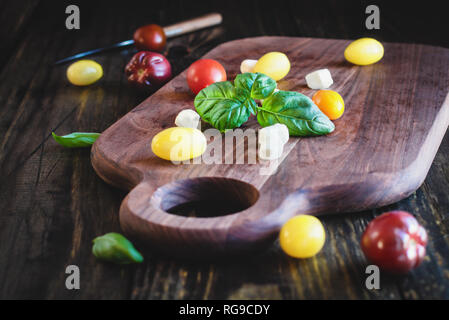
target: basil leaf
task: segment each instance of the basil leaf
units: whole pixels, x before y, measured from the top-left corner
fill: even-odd
[[[55,141],[57,142],[61,145],[65,147],[73,148],[84,147],[88,147],[92,145],[100,135],[100,133],[92,133],[76,132],[63,136],[59,136],[52,132],[52,135]]]
[[[333,122],[307,97],[301,93],[288,91],[278,91],[263,101],[262,107],[259,107],[257,117],[259,124],[264,127],[278,123],[285,124],[288,128],[291,136],[313,136],[324,135],[332,132],[335,128]]]
[[[248,98],[243,90],[236,89],[232,83],[227,81],[212,84],[200,91],[195,98],[194,103],[195,107],[201,118],[222,132],[223,132],[229,129],[233,129],[240,126],[247,121],[250,115],[250,103],[247,102]]]
[[[246,96],[246,100],[243,103],[246,108],[254,115],[256,115],[258,106],[255,100],[253,99],[249,96],[243,91],[242,94]],[[241,89],[236,89],[239,90]]]
[[[236,76],[234,83],[235,87],[247,91],[252,99],[264,99],[271,95],[276,88],[276,81],[269,77],[263,74],[259,73],[244,73]]]
[[[93,240],[93,244],[92,251],[94,255],[98,258],[102,260],[120,264],[140,263],[143,261],[143,257],[135,248],[131,242],[122,235],[117,233],[108,233]]]

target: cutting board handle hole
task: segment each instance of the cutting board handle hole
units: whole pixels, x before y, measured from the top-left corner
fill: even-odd
[[[199,178],[189,179],[175,181],[157,189],[153,195],[152,199],[153,203],[157,203],[161,210],[169,213],[182,216],[193,217],[212,217],[223,216],[239,212],[247,209],[256,203],[259,197],[259,191],[252,185],[236,179],[209,177],[203,177]]]

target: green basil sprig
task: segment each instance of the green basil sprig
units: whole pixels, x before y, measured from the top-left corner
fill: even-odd
[[[244,73],[236,76],[234,82],[235,88],[240,88],[247,91],[249,95],[252,99],[264,99],[271,95],[276,88],[276,81],[269,77],[263,74],[259,73]]]
[[[135,248],[131,242],[122,235],[117,233],[112,232],[96,238],[93,241],[93,246],[92,251],[94,255],[98,258],[102,260],[119,264],[139,263],[143,262],[143,257]]]
[[[246,97],[243,91],[236,89],[232,83],[227,81],[212,84],[199,92],[195,98],[194,103],[197,111],[202,119],[221,131],[238,127],[248,120],[250,113],[250,109],[245,105]]]
[[[279,123],[286,125],[288,127],[290,135],[295,136],[313,136],[324,135],[332,132],[336,128],[333,123],[313,102],[310,98],[298,92],[284,91],[278,91],[269,97],[263,100],[262,107],[258,107],[257,119],[260,125],[264,127]]]
[[[270,78],[262,74],[245,73],[238,75],[234,84],[229,81],[219,82],[212,84],[199,92],[195,98],[194,103],[196,110],[204,121],[209,123],[222,132],[239,127],[248,120],[251,113],[256,114],[257,109],[257,105],[253,98],[262,99],[267,97],[273,92],[276,87],[276,82]]]
[[[200,91],[196,97],[194,103],[195,107],[201,118],[222,132],[238,127],[247,121],[251,113],[256,114],[259,124],[264,127],[279,123],[284,124],[288,127],[290,136],[311,136],[324,135],[333,132],[335,127],[332,121],[307,97],[299,92],[283,91],[274,92],[277,82],[263,74],[255,73],[238,74],[233,83],[229,81],[215,83]],[[254,99],[263,100],[262,106],[258,106]]]
[[[52,132],[52,135],[55,141],[59,143],[61,145],[65,147],[74,148],[84,147],[88,147],[92,145],[100,135],[100,133],[94,133],[76,132],[63,136],[59,136]]]

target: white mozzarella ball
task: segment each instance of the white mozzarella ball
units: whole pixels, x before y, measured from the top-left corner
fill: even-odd
[[[259,144],[260,145],[265,145],[269,143],[279,143],[283,145],[287,142],[288,142],[289,136],[289,132],[287,126],[283,124],[278,123],[271,126],[265,127],[259,130],[258,136]]]
[[[241,73],[251,73],[253,70],[258,60],[247,59],[243,61],[242,62],[240,68]]]
[[[283,152],[283,145],[279,143],[277,144],[273,144],[269,146],[267,146],[263,145],[259,147],[258,154],[260,159],[265,160],[273,160],[277,159],[281,157]]]
[[[283,144],[287,143],[289,139],[289,131],[287,126],[283,124],[279,124],[279,123],[274,125],[277,129],[278,133],[282,143]]]
[[[315,71],[306,75],[305,79],[307,84],[309,88],[314,89],[326,89],[330,87],[333,83],[333,80],[330,71],[327,69],[321,69],[316,71]]]
[[[259,158],[266,160],[272,160],[280,158],[282,155],[284,145],[288,141],[289,137],[289,132],[287,126],[283,124],[276,124],[271,126],[265,127],[259,130],[258,136],[259,152]]]
[[[200,129],[201,125],[200,116],[198,113],[193,110],[189,109],[185,109],[180,112],[177,116],[175,120],[175,122],[176,126],[181,127],[193,128]]]

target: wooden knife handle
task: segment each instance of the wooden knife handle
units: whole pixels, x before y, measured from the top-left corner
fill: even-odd
[[[167,26],[163,28],[166,36],[168,38],[174,37],[201,29],[217,25],[222,22],[222,15],[218,13],[212,13],[206,15],[189,20],[174,24],[174,25]]]

